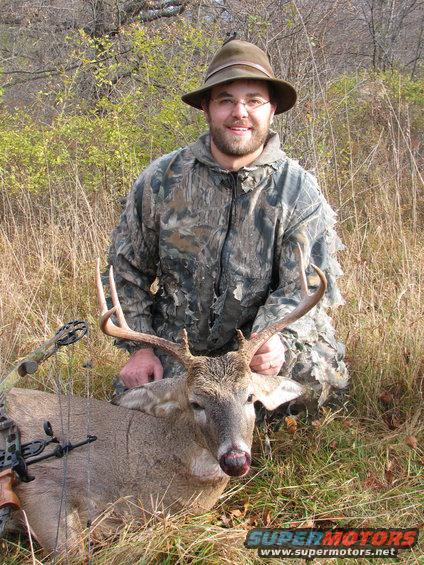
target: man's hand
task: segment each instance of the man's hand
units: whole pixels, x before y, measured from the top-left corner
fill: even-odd
[[[149,382],[162,379],[163,375],[163,368],[160,360],[154,353],[152,348],[147,348],[145,349],[137,350],[130,358],[128,362],[121,370],[119,375],[125,385],[130,388],[143,385]]]
[[[285,348],[278,334],[276,334],[260,347],[251,360],[250,367],[254,372],[266,375],[274,375],[278,374],[285,360]],[[257,334],[252,334],[253,336]]]

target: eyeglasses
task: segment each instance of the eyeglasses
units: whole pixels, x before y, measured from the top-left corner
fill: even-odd
[[[247,112],[253,112],[257,110],[266,104],[270,103],[270,100],[265,100],[261,98],[257,97],[248,98],[247,100],[241,100],[230,97],[225,97],[221,98],[211,99],[218,107],[220,109],[228,111],[232,111],[240,102],[242,104]]]

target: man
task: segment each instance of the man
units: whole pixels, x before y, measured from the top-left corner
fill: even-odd
[[[184,102],[204,112],[210,130],[192,144],[156,160],[140,175],[128,197],[120,222],[113,234],[110,252],[119,294],[128,323],[133,329],[177,341],[181,328],[186,327],[192,353],[215,355],[236,347],[235,329],[240,328],[246,335],[260,330],[294,308],[299,299],[299,279],[295,249],[301,245],[307,264],[310,260],[326,272],[329,287],[323,304],[262,346],[251,362],[252,370],[266,375],[283,374],[297,379],[318,391],[322,405],[332,388],[345,388],[348,378],[343,359],[343,346],[336,341],[334,329],[324,308],[342,303],[334,280],[341,273],[334,254],[341,245],[334,231],[335,215],[320,192],[315,179],[281,151],[278,135],[269,129],[275,115],[290,110],[296,100],[296,92],[290,84],[274,77],[267,55],[253,44],[234,39],[224,44],[212,60],[201,88],[182,97]],[[181,370],[177,363],[160,352],[139,344],[120,343],[132,354],[119,376],[127,387],[138,386],[149,381],[177,375]],[[308,268],[308,282],[311,287],[318,282],[313,270]],[[150,288],[157,276],[159,290],[153,295]]]

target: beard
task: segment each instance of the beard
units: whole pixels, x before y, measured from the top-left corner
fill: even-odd
[[[270,121],[268,123],[261,125],[244,124],[239,122],[225,124],[228,126],[244,126],[251,127],[250,131],[250,135],[248,139],[244,139],[232,134],[225,126],[217,126],[209,122],[209,128],[211,137],[218,149],[223,153],[230,156],[245,156],[255,152],[264,145],[269,135]]]

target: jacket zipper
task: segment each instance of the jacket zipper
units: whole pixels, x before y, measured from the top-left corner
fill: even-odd
[[[217,279],[215,283],[215,295],[218,296],[223,269],[223,259],[224,253],[231,228],[233,221],[235,217],[235,212],[234,208],[235,202],[238,175],[230,173],[231,183],[231,191],[232,189],[230,208],[228,216],[228,220],[226,233],[221,247],[220,253],[220,257],[218,274]]]

